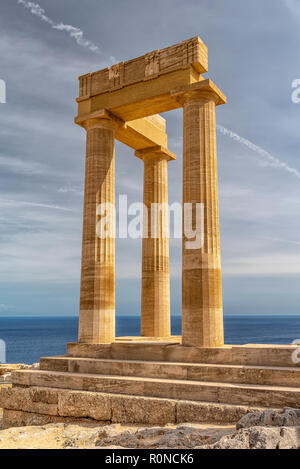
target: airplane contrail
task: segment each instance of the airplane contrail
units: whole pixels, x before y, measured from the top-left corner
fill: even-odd
[[[51,28],[60,31],[64,31],[68,33],[79,45],[87,48],[93,52],[100,54],[102,53],[99,47],[89,40],[85,39],[83,31],[79,28],[69,25],[62,23],[57,23],[47,16],[46,17],[45,11],[40,5],[26,0],[17,0],[17,3],[23,5],[23,7],[27,9],[34,15],[38,17],[43,21],[51,26]]]
[[[228,129],[220,125],[216,125],[218,131],[224,135],[229,137],[239,143],[244,145],[256,153],[267,162],[267,164],[273,167],[282,169],[292,174],[300,179],[300,172],[296,169],[290,166],[262,148],[250,141]]]

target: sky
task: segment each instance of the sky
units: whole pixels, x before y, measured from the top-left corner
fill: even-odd
[[[228,97],[227,105],[217,108],[219,191],[224,314],[300,314],[300,105],[292,102],[292,82],[300,77],[300,0],[142,0],[40,0],[38,4],[21,0],[2,0],[0,7],[0,79],[6,82],[6,104],[0,104],[0,315],[78,315],[79,297],[85,146],[85,131],[74,124],[79,76],[198,35],[208,46],[210,70],[207,74]],[[140,314],[141,240],[126,239],[116,241],[116,284],[117,314]],[[129,202],[142,202],[143,165],[129,148],[117,142],[116,147],[116,194],[127,194]],[[166,113],[169,148],[177,154],[177,161],[169,163],[169,202],[181,201],[182,165],[182,110]],[[170,240],[171,300],[172,314],[181,314],[181,240]]]

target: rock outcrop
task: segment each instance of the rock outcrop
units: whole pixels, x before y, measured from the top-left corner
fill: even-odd
[[[83,423],[53,423],[41,426],[31,426],[12,428],[0,431],[0,449],[8,448],[19,449],[25,448],[30,449],[46,448],[63,449],[85,448],[90,449],[119,448],[134,449],[263,449],[300,449],[300,409],[285,408],[281,411],[269,410],[261,413],[257,412],[251,413],[241,419],[236,425],[236,429],[230,425],[188,424],[157,426],[144,426],[115,424]]]
[[[230,435],[227,435],[221,438],[217,443],[198,447],[200,449],[300,449],[300,427],[251,427],[242,429]]]
[[[138,449],[155,448],[193,448],[200,445],[216,443],[221,437],[233,431],[233,427],[199,426],[180,425],[174,428],[170,427],[146,427],[126,426],[118,424],[108,425],[102,427],[85,425],[67,425],[63,423],[58,423],[41,426],[12,428],[0,431],[0,449],[44,449],[48,448],[55,449],[73,449],[80,448],[93,449],[116,448]]]
[[[244,428],[247,428],[255,426],[260,426],[291,427],[295,427],[300,426],[300,409],[295,409],[286,407],[281,411],[279,411],[268,409],[262,412],[257,412],[249,413],[242,417],[236,425],[237,430]]]

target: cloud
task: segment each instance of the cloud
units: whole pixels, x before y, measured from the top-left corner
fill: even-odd
[[[8,306],[4,304],[0,304],[0,312],[3,311],[8,311],[9,307]]]
[[[290,173],[300,179],[300,172],[296,169],[291,167],[285,163],[262,148],[248,140],[242,137],[230,130],[222,126],[217,124],[216,126],[220,133],[231,138],[239,143],[244,145],[253,151],[257,154],[264,159],[263,165],[274,167],[281,169]]]
[[[289,239],[285,239],[273,237],[265,237],[263,238],[273,242],[280,243],[296,245],[300,245],[300,241],[291,240]]]
[[[17,0],[17,3],[23,5],[27,9],[34,15],[38,17],[43,21],[51,26],[51,28],[60,31],[64,31],[68,33],[77,43],[79,45],[87,48],[93,52],[100,54],[102,53],[98,46],[91,41],[84,38],[84,32],[79,28],[69,25],[62,23],[56,23],[45,14],[45,10],[38,4],[25,0]]]
[[[54,226],[53,228],[48,224],[43,228],[41,224],[36,226],[36,232],[21,230],[12,234],[10,238],[2,241],[0,248],[1,269],[0,274],[0,278],[1,282],[19,282],[23,283],[30,282],[78,282],[80,275],[80,241],[78,233],[74,233],[66,224],[64,231],[57,233]]]
[[[299,15],[300,13],[300,8],[299,1],[297,0],[283,0],[284,3],[291,12],[291,13]]]
[[[72,193],[81,196],[84,194],[84,191],[76,188],[70,187],[62,187],[57,189],[57,192],[62,193]]]
[[[20,200],[14,200],[10,199],[0,198],[0,206],[3,205],[8,205],[20,207],[23,206],[27,206],[45,208],[64,211],[73,212],[74,210],[64,207],[56,205],[35,202]]]
[[[2,156],[0,154],[0,167],[3,167],[14,173],[30,175],[35,175],[48,174],[49,168],[38,162],[30,161],[24,161],[18,158]]]
[[[272,253],[268,255],[261,254],[260,256],[245,256],[229,258],[223,266],[223,274],[230,276],[269,276],[292,275],[300,275],[300,256],[294,253],[290,254],[281,253],[274,256]]]

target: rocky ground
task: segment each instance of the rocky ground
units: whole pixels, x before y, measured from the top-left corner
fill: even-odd
[[[0,388],[2,384],[10,384],[11,382],[11,375],[12,371],[22,369],[38,369],[39,367],[39,363],[35,363],[31,365],[23,364],[0,364]]]
[[[97,425],[68,425],[63,423],[32,427],[12,428],[0,431],[0,449],[73,449],[77,448],[94,449],[114,448],[141,449],[151,448],[168,449],[174,448],[191,449],[300,449],[300,410],[286,408],[282,413],[270,410],[260,413],[248,414],[239,421],[236,426],[222,426],[203,424],[194,424],[168,425],[164,427],[149,427],[127,426],[118,424],[101,426]]]

